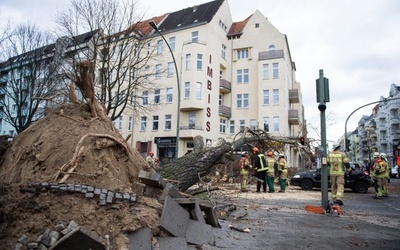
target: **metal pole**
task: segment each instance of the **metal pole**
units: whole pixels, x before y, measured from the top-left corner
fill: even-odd
[[[181,95],[179,77],[177,64],[172,50],[169,44],[166,39],[159,30],[154,21],[152,19],[149,23],[152,28],[160,35],[166,44],[172,57],[174,64],[176,73],[177,83],[178,96],[177,99],[177,116],[176,135],[176,142],[175,157],[178,158],[179,150],[179,134],[180,130],[179,126],[180,120],[180,104],[181,100],[180,95]]]

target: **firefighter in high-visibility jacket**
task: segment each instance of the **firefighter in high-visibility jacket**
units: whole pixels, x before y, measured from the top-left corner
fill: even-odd
[[[387,157],[386,153],[382,153],[381,152],[380,157],[384,166],[385,172],[385,177],[383,181],[382,192],[382,196],[384,197],[388,197],[388,183],[390,179],[390,167],[388,161],[386,157]]]
[[[261,153],[257,147],[254,147],[252,151],[253,151],[254,156],[253,161],[253,165],[255,169],[256,173],[257,181],[257,191],[255,192],[260,192],[261,188],[262,185],[263,189],[263,192],[266,192],[266,172],[268,171],[268,167],[264,154]]]
[[[383,188],[385,184],[386,176],[386,168],[385,163],[381,158],[380,154],[376,151],[374,154],[375,161],[374,159],[374,165],[372,177],[375,183],[375,188],[376,194],[372,197],[375,199],[382,199],[383,197]]]
[[[278,164],[279,180],[280,190],[277,192],[285,192],[286,186],[287,177],[288,173],[287,166],[287,162],[286,162],[284,154],[279,154],[278,159]]]
[[[346,170],[351,173],[351,167],[349,163],[349,160],[344,152],[340,152],[339,150],[341,146],[339,145],[335,145],[332,152],[328,154],[327,161],[330,168],[331,195],[333,202],[338,204],[343,205],[344,187],[345,178]]]
[[[241,191],[243,192],[247,192],[248,190],[248,185],[247,187],[248,182],[249,172],[250,171],[252,167],[250,164],[247,154],[246,153],[241,155],[242,156],[239,162],[240,174]]]
[[[268,186],[268,192],[270,193],[274,193],[275,191],[274,187],[275,177],[275,169],[274,167],[276,163],[273,152],[269,151],[267,154],[267,158],[266,158],[268,166],[269,167],[266,176],[267,174],[266,178]]]

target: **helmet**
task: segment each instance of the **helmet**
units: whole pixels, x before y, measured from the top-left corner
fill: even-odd
[[[340,148],[342,146],[339,144],[334,144],[333,146],[333,150],[336,150]]]
[[[386,158],[387,154],[386,156],[386,153],[380,153],[380,157],[382,158]]]
[[[273,155],[273,152],[269,151],[267,154],[267,156],[273,157],[274,153]]]
[[[284,154],[280,153],[278,156],[278,158],[284,158],[285,157]]]
[[[149,153],[150,156],[153,156],[154,154],[151,150]]]
[[[379,152],[374,152],[373,155],[374,159],[375,158],[381,157],[380,156]]]
[[[254,152],[258,152],[260,150],[256,147],[253,147],[252,151]]]

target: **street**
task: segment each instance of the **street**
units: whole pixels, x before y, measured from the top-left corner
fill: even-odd
[[[324,215],[305,211],[305,205],[321,206],[321,191],[317,189],[310,191],[305,191],[297,187],[289,187],[285,193],[240,193],[235,186],[226,187],[212,196],[217,202],[217,207],[223,204],[233,204],[237,208],[227,218],[220,220],[223,230],[216,230],[216,246],[209,249],[231,248],[240,249],[349,249],[355,248],[382,249],[400,249],[400,179],[392,179],[389,185],[389,197],[382,200],[373,199],[374,189],[370,188],[367,194],[359,194],[346,190],[342,208],[343,214],[337,217],[331,214]],[[229,225],[242,229],[249,228],[249,233],[232,230]],[[255,190],[254,186],[250,187]]]

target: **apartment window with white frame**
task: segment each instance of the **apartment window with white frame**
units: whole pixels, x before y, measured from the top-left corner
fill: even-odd
[[[148,105],[148,96],[149,92],[147,91],[143,91],[142,96],[142,104],[144,105]]]
[[[235,134],[235,121],[234,120],[230,120],[229,123],[229,133],[231,134]]]
[[[163,40],[158,40],[157,42],[156,53],[158,54],[162,54],[163,48]]]
[[[273,104],[277,105],[278,103],[279,105],[279,89],[273,89]]]
[[[174,63],[172,62],[168,62],[168,65],[167,76],[170,77],[174,75],[175,68],[174,67]]]
[[[237,70],[237,83],[249,83],[249,70],[247,69],[241,69]]]
[[[265,80],[269,79],[269,64],[263,64],[263,79]]]
[[[224,133],[225,135],[226,131],[226,119],[220,119],[220,133]]]
[[[169,45],[172,51],[175,51],[175,47],[176,39],[175,37],[171,37],[167,40],[169,41]]]
[[[162,66],[161,64],[157,64],[156,67],[155,78],[157,79],[161,78],[161,74]]]
[[[184,87],[185,88],[184,93],[184,98],[188,98],[186,99],[190,98],[190,82],[185,82]]]
[[[269,105],[269,90],[263,90],[263,105]]]
[[[243,49],[238,49],[237,52],[237,57],[238,61],[240,59],[245,59],[249,58],[249,49],[247,48]]]
[[[202,70],[203,60],[203,55],[201,54],[197,54],[197,70]]]
[[[196,99],[202,99],[202,83],[200,82],[196,82]]]
[[[153,116],[153,125],[152,129],[153,131],[157,131],[158,130],[159,122],[159,117],[160,116],[157,115]]]
[[[191,68],[191,54],[186,54],[185,57],[185,70],[190,70]]]
[[[273,77],[274,79],[278,79],[279,77],[279,64],[277,63],[273,63]]]
[[[243,108],[249,108],[249,94],[243,94]]]
[[[172,115],[171,114],[167,114],[166,116],[165,114],[165,130],[171,130],[172,125],[171,124]]]
[[[279,132],[279,118],[280,117],[276,116],[274,118],[273,116],[273,121],[274,125],[273,123],[274,127],[274,131],[272,132]]]
[[[147,117],[141,117],[140,120],[140,131],[146,131],[147,121]]]
[[[159,104],[160,102],[160,91],[162,90],[158,89],[155,89],[154,94],[154,102],[155,104]]]
[[[223,59],[226,59],[226,47],[223,43],[222,45],[221,56]]]
[[[245,128],[245,120],[239,120],[239,124],[240,132],[244,132]]]
[[[198,31],[194,31],[191,33],[192,39],[191,38],[192,42],[193,43],[198,43],[199,37],[199,32]]]
[[[268,132],[269,130],[269,117],[263,117],[263,129]]]
[[[188,125],[189,129],[195,129],[196,123],[196,113],[194,112],[189,112],[188,115]]]
[[[128,131],[131,131],[132,129],[132,125],[133,117],[131,116],[129,116],[128,121]]]
[[[121,130],[123,129],[123,116],[120,116],[119,118],[119,122],[118,129]]]
[[[236,102],[238,110],[239,109],[241,109],[243,105],[242,94],[237,94],[236,100],[237,98]]]
[[[250,129],[255,130],[257,126],[257,123],[255,119],[250,119]]]
[[[173,99],[173,89],[171,88],[167,88],[166,91],[166,102],[168,103],[172,103]]]

